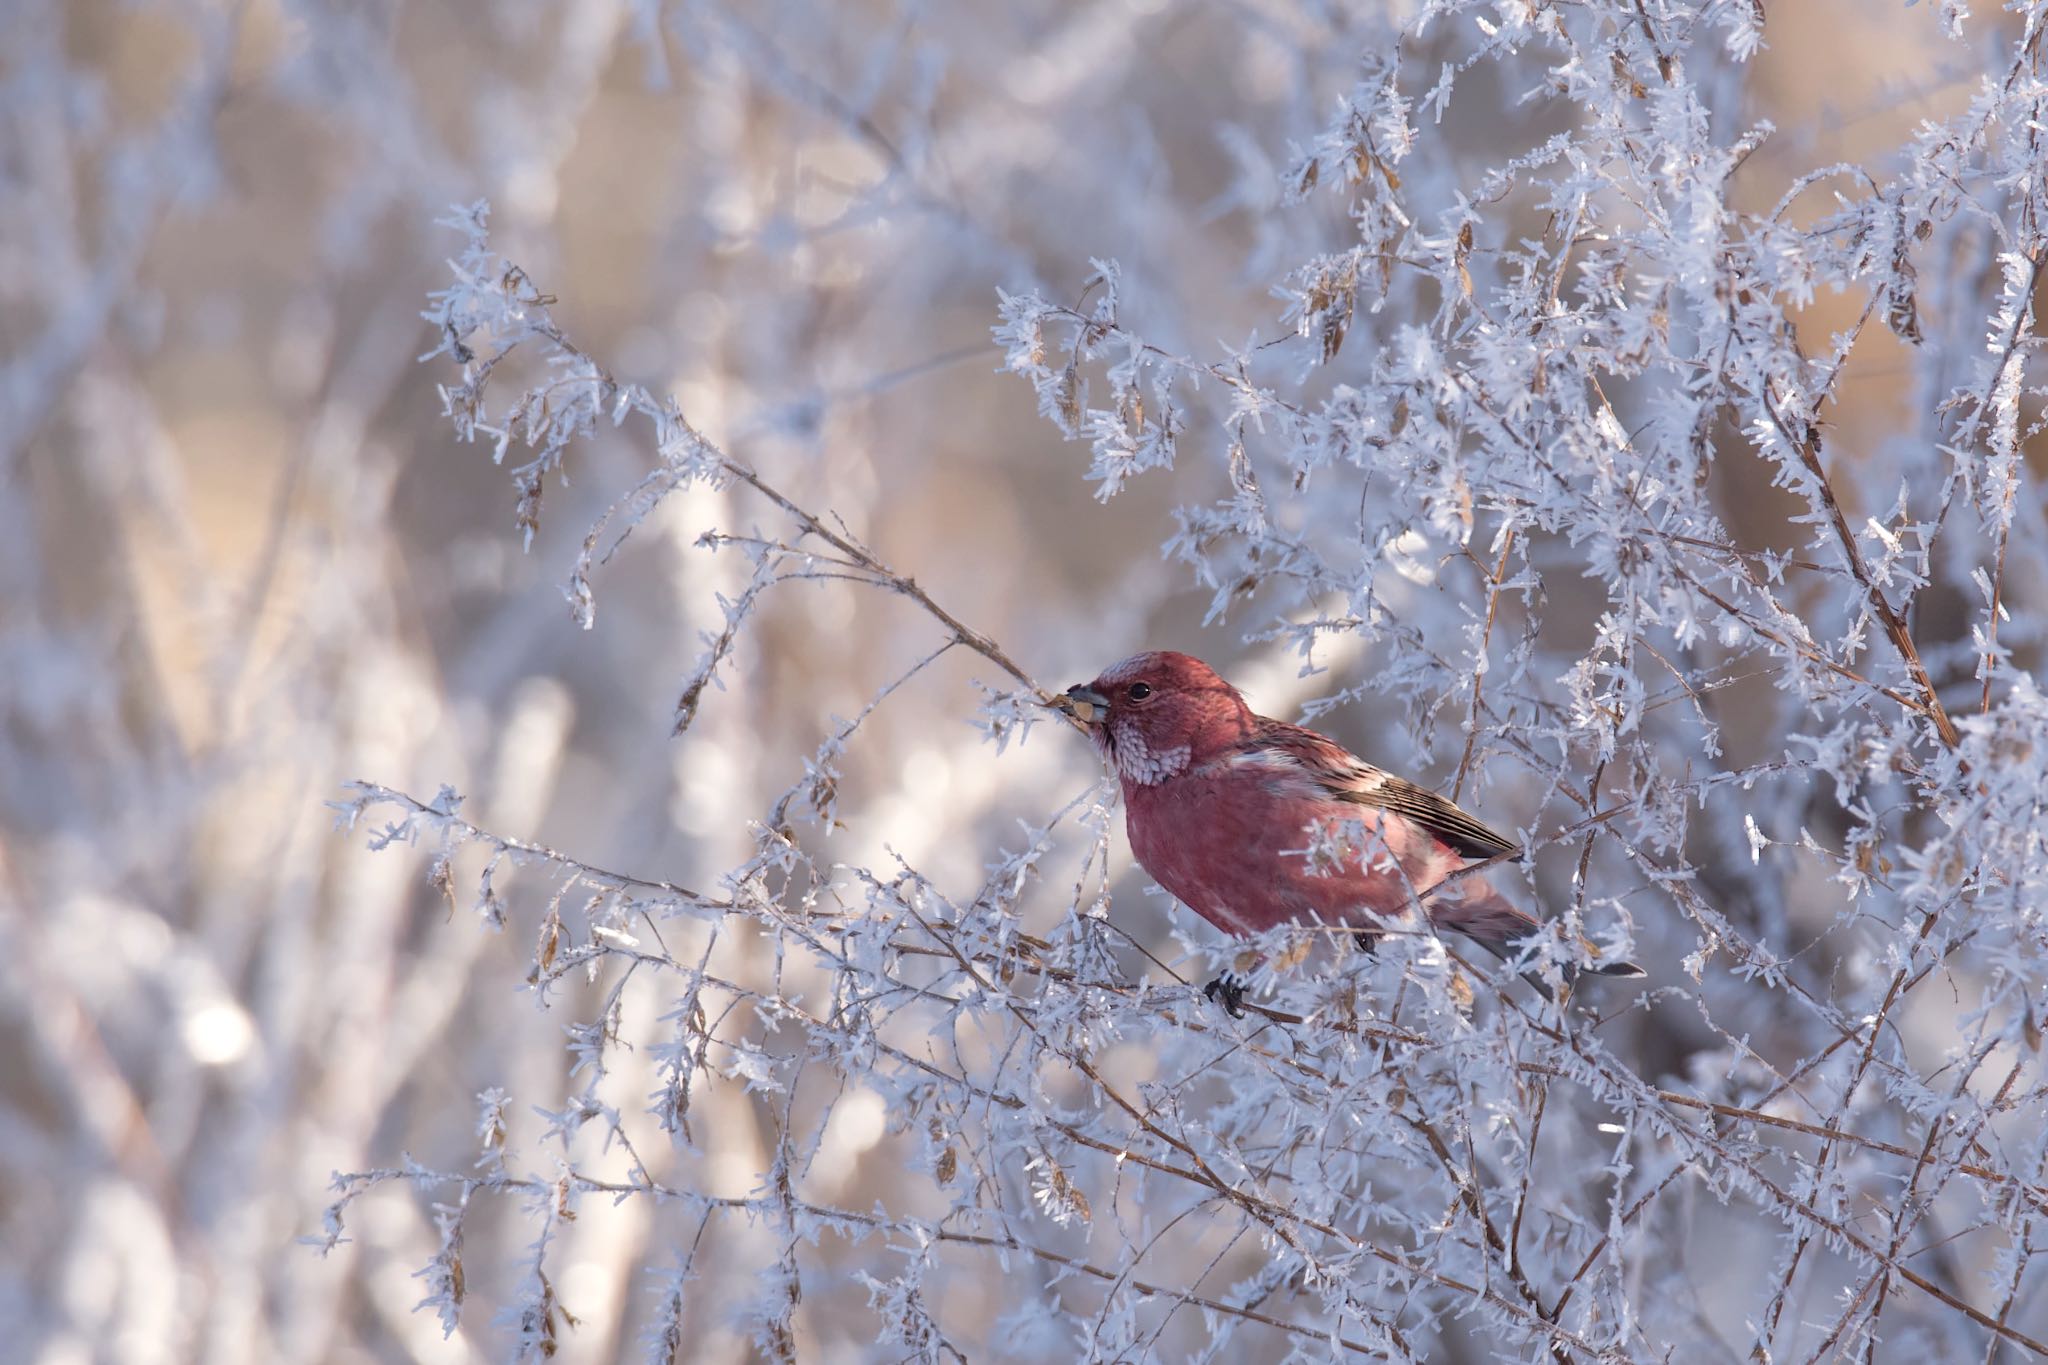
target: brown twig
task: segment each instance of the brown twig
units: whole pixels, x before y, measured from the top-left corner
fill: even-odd
[[[1905,620],[1873,580],[1820,457],[1820,433],[1813,425],[1795,433],[1785,420],[1779,400],[1767,405],[1774,425],[1799,456],[1800,461],[1815,480],[1818,496],[1833,526],[1847,564],[1922,695],[1921,711],[1931,720],[1944,745],[1953,750],[1960,745],[1960,733],[1948,715],[1920,657]]]

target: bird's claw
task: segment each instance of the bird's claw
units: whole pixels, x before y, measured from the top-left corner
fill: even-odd
[[[1220,1002],[1228,1014],[1234,1018],[1242,1018],[1245,1012],[1242,1004],[1246,986],[1227,972],[1210,981],[1204,988],[1203,993],[1208,1000]]]

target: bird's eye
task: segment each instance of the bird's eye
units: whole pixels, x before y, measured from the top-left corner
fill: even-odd
[[[1153,689],[1149,684],[1142,682],[1132,684],[1128,689],[1127,695],[1130,700],[1134,702],[1142,701],[1151,695]]]

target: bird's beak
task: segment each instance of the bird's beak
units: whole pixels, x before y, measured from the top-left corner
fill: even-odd
[[[1071,686],[1061,697],[1061,708],[1084,725],[1090,726],[1105,723],[1110,703],[1106,696],[1086,685]]]

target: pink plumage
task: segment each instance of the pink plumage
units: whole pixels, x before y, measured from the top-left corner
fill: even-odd
[[[1366,934],[1419,902],[1434,926],[1466,935],[1502,954],[1539,924],[1477,873],[1444,885],[1445,877],[1476,859],[1519,853],[1518,845],[1436,794],[1366,763],[1319,733],[1259,715],[1205,663],[1183,653],[1149,652],[1125,660],[1067,693],[1068,704],[1119,772],[1131,845],[1140,864],[1167,890],[1219,928],[1235,935],[1254,934],[1288,922],[1348,927]],[[1239,988],[1224,980],[1210,985],[1235,1012]],[[1607,964],[1595,970],[1608,975],[1639,975],[1632,964]],[[1310,858],[1314,846],[1346,848],[1342,859]]]

